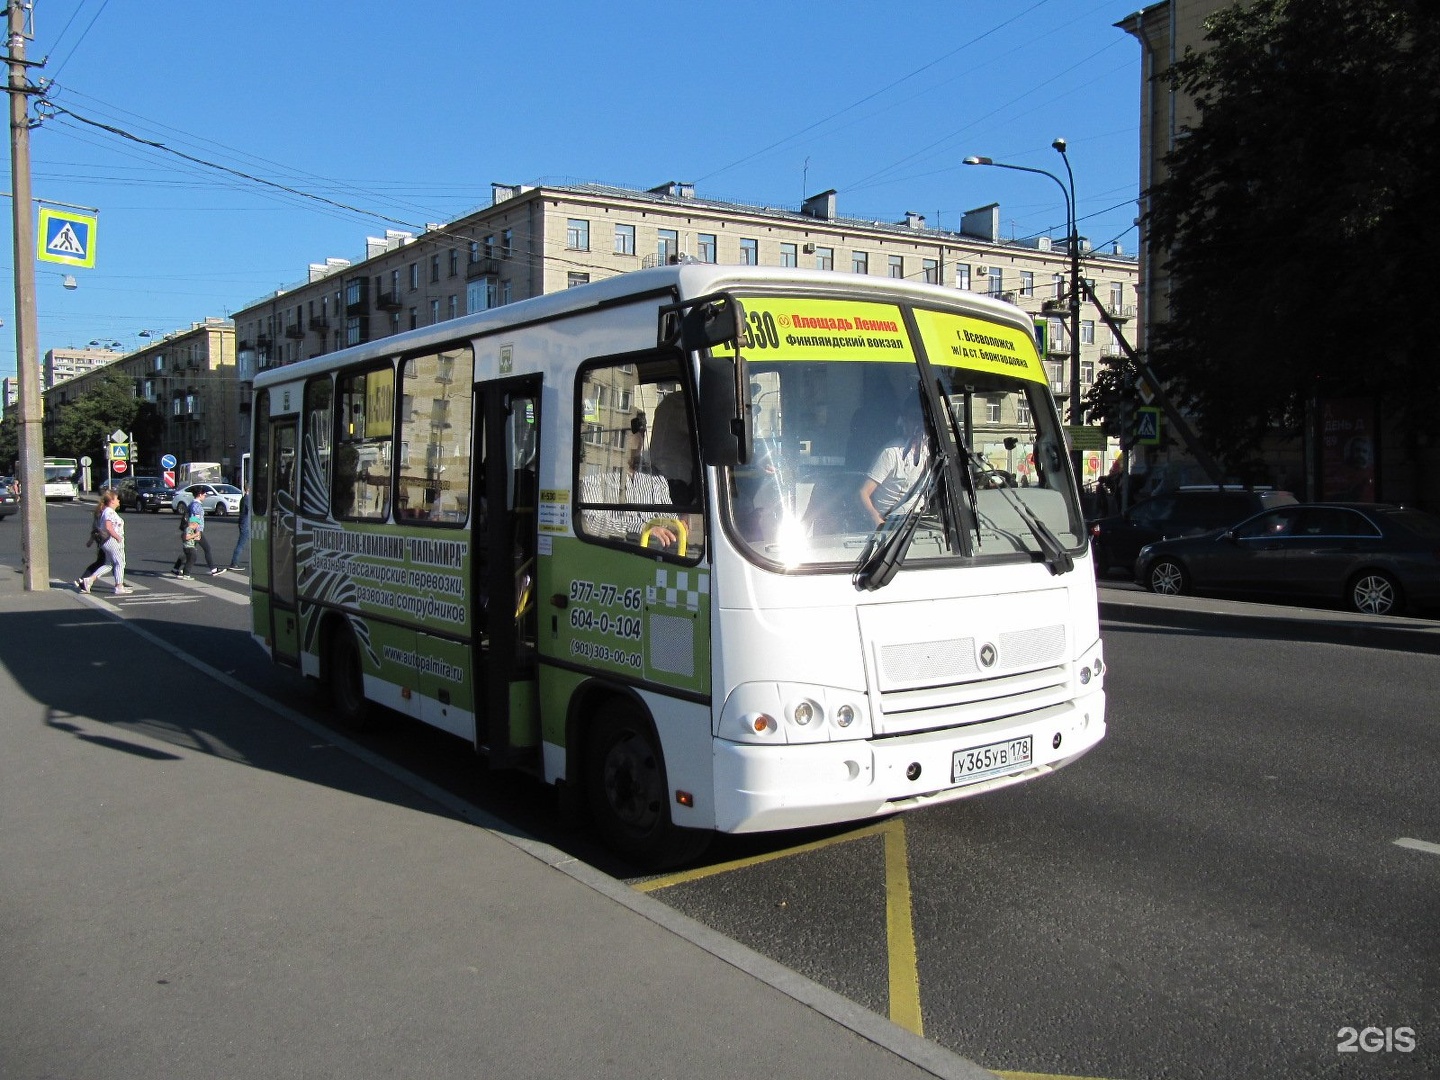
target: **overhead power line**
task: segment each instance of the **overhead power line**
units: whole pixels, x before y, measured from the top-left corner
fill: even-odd
[[[36,112],[43,118],[63,115],[81,123],[144,146],[164,152],[196,165],[228,174],[256,184],[366,217],[402,226],[408,229],[423,231],[423,226],[318,195],[177,150],[160,142],[143,138],[121,128],[88,118],[51,101],[39,101]]]

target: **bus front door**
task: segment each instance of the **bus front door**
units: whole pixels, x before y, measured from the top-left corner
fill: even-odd
[[[474,666],[478,684],[476,745],[493,766],[504,767],[537,763],[540,743],[537,686],[537,639],[536,580],[538,465],[540,442],[540,376],[529,376],[484,382],[477,386],[474,414],[477,418],[472,495],[474,594],[477,598]]]

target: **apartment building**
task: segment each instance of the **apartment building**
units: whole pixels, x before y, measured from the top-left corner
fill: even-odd
[[[835,190],[813,196],[797,209],[748,205],[701,198],[691,184],[670,182],[645,191],[602,185],[493,185],[491,205],[446,225],[430,225],[419,235],[396,231],[367,239],[366,258],[356,263],[336,257],[310,266],[307,280],[249,304],[235,314],[237,368],[243,397],[256,371],[301,360],[463,315],[684,257],[712,263],[805,267],[914,279],[1000,296],[1029,311],[1043,328],[1052,389],[1065,407],[1069,394],[1068,257],[1063,238],[1002,239],[998,203],[967,212],[958,232],[931,228],[918,213],[894,223],[842,217]],[[1136,311],[1137,262],[1129,255],[1083,249],[1082,274],[1118,320],[1132,320]],[[1120,355],[1120,346],[1096,312],[1086,306],[1079,325],[1082,394],[1106,360]]]
[[[132,429],[140,455],[133,467],[143,473],[158,474],[160,458],[169,453],[181,461],[219,461],[228,477],[238,475],[241,454],[248,451],[250,399],[240,393],[236,376],[234,323],[224,319],[211,318],[155,339],[129,354],[109,353],[109,361],[44,392],[44,426],[48,435],[61,407],[86,393],[99,380],[117,371],[132,379],[141,408]]]
[[[108,364],[119,358],[122,354],[110,348],[93,346],[85,348],[58,348],[47,351],[42,359],[41,382],[42,390],[48,390],[60,384]]]

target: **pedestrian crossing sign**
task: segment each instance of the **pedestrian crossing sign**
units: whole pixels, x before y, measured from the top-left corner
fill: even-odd
[[[1141,407],[1136,410],[1137,414],[1136,438],[1141,445],[1158,446],[1160,442],[1160,409],[1155,407]]]
[[[93,269],[95,263],[95,238],[97,226],[97,216],[71,211],[42,208],[39,213],[38,248],[37,256],[40,260]]]

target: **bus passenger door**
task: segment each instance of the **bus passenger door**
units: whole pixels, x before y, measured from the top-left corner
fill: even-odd
[[[277,419],[271,426],[269,444],[269,474],[273,482],[267,509],[268,560],[266,571],[270,588],[270,633],[273,657],[278,662],[299,665],[299,633],[296,589],[295,535],[298,498],[297,424],[293,418]]]
[[[476,387],[475,415],[477,423],[472,503],[476,608],[475,663],[477,686],[476,746],[494,766],[503,767],[537,762],[540,743],[537,680],[536,553],[541,380],[538,375],[483,382]]]

